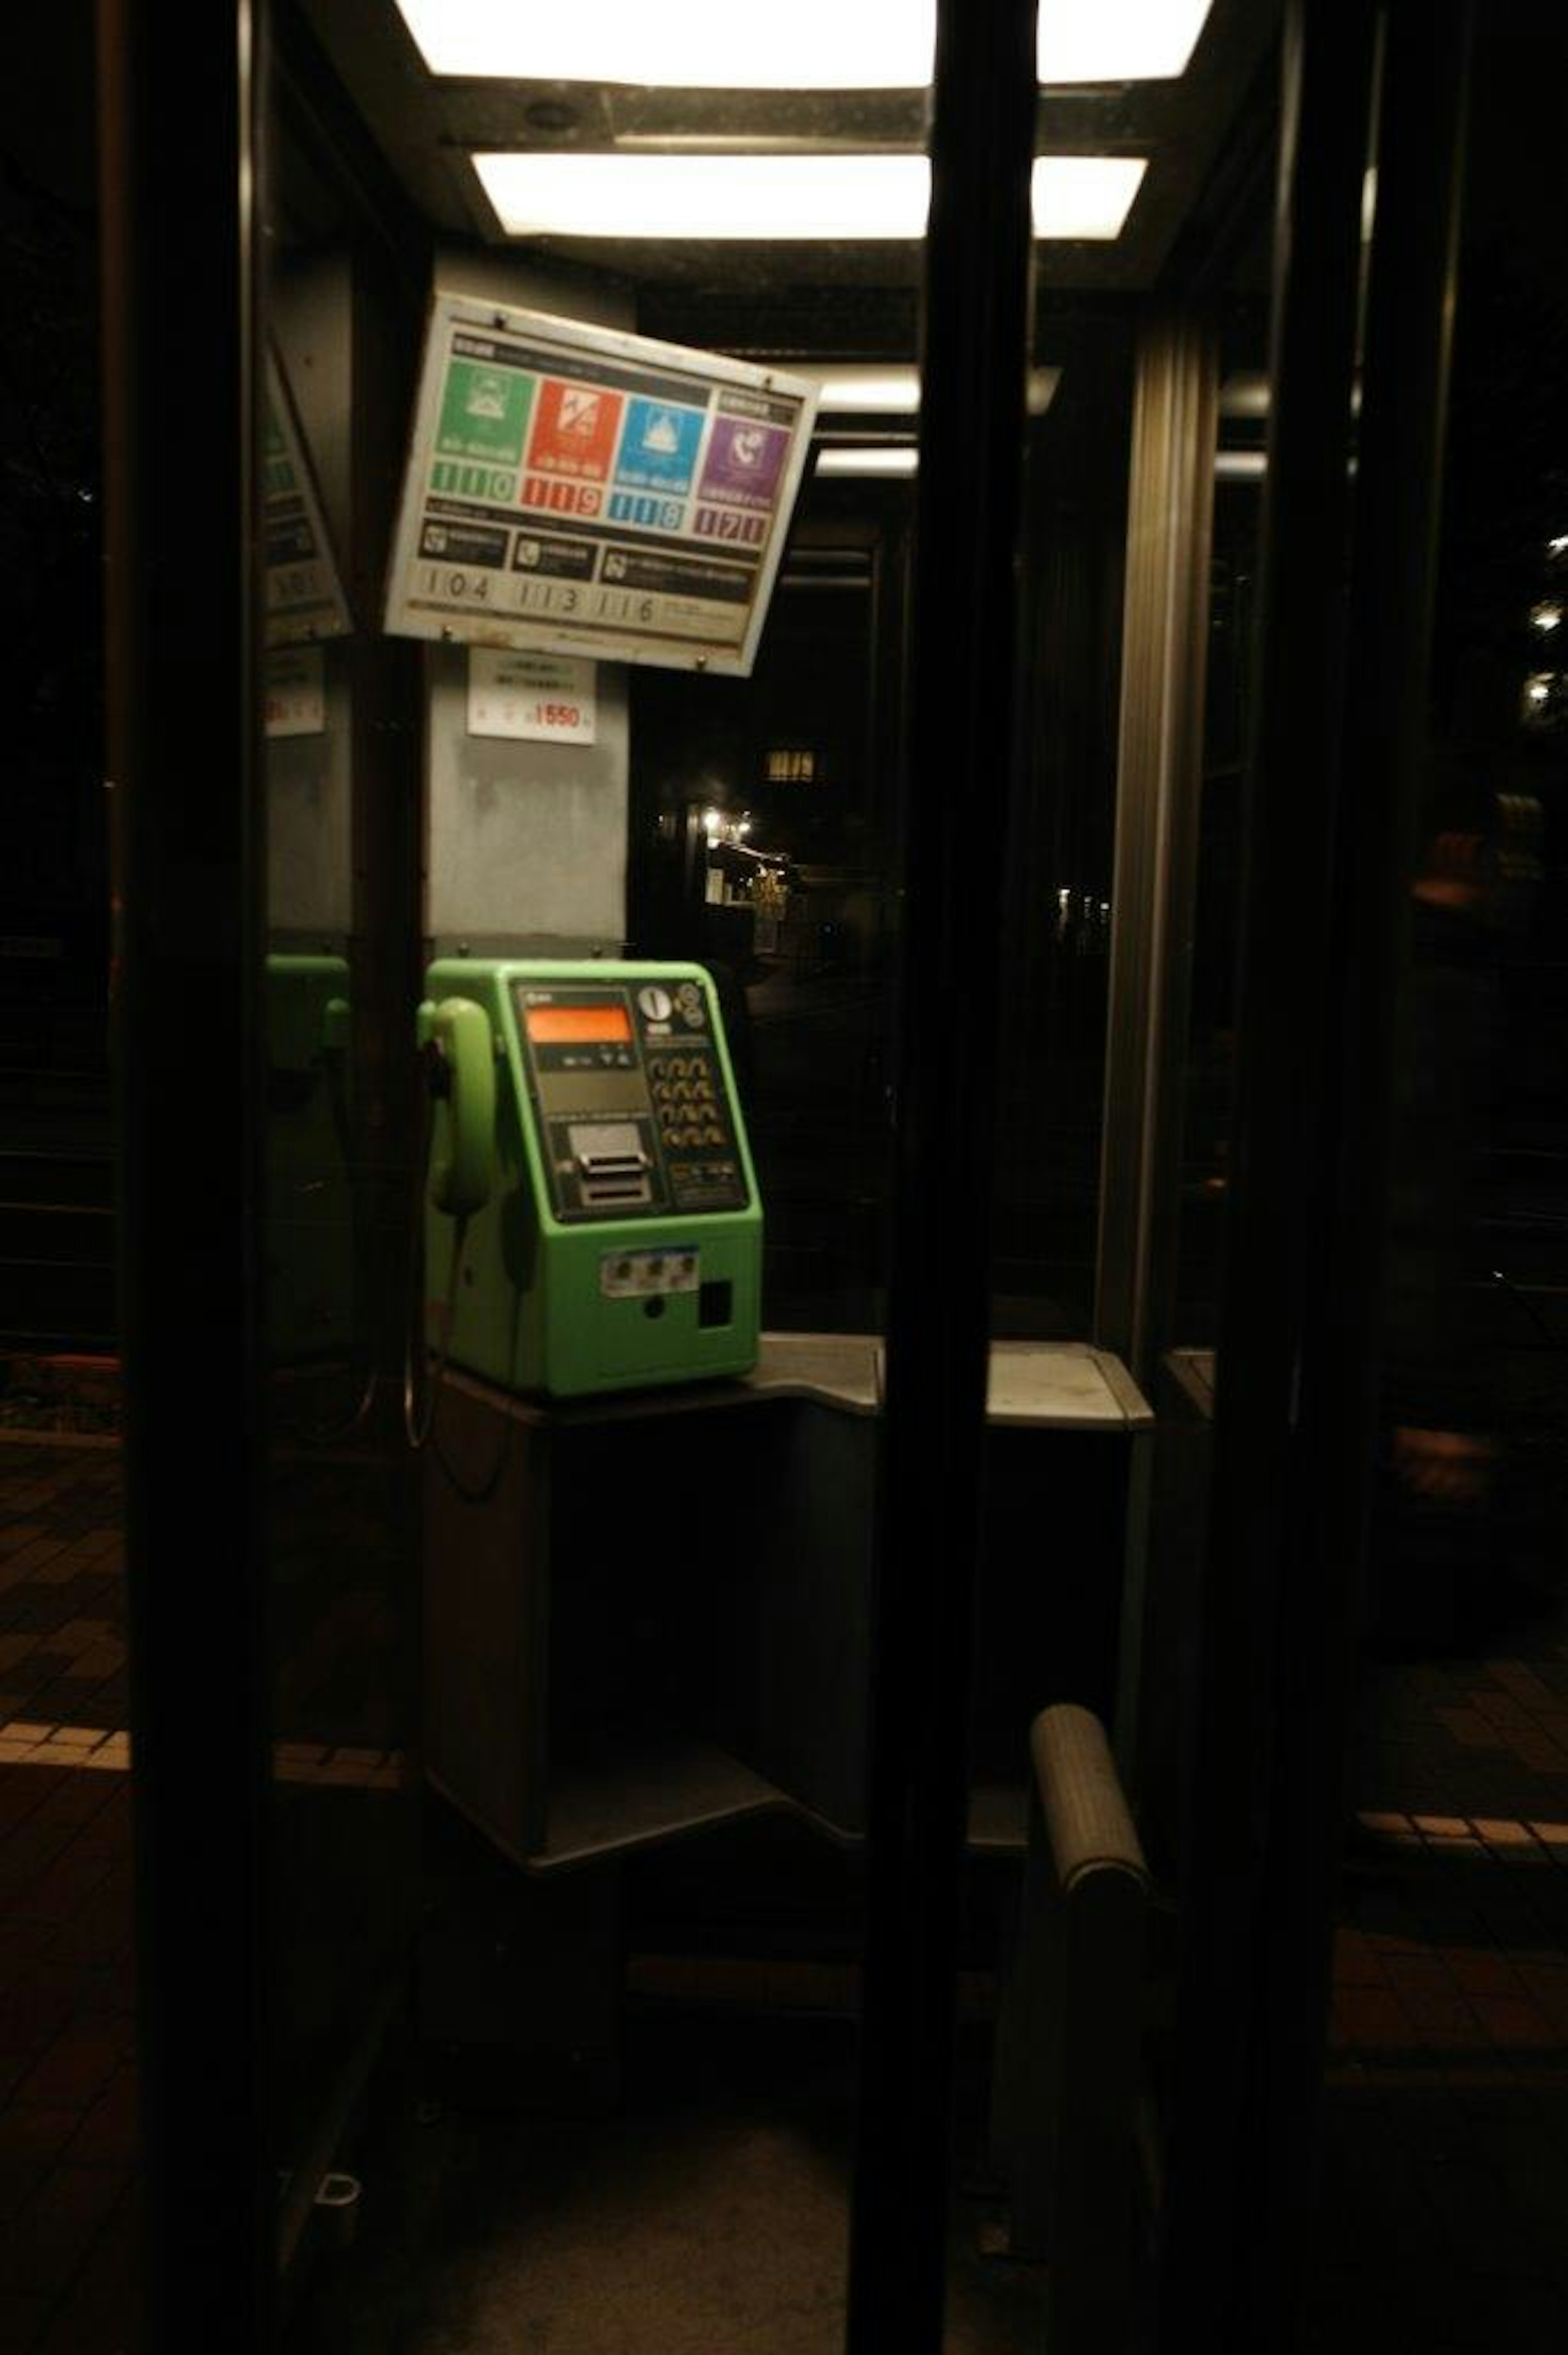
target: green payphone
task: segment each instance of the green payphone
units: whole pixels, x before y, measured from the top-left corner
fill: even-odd
[[[564,1398],[747,1371],[757,1360],[763,1216],[712,978],[697,964],[460,959],[432,964],[419,1022],[436,1087],[426,1231],[429,1345],[451,1362],[507,1389]]]

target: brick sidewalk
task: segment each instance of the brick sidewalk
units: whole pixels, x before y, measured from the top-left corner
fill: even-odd
[[[130,2355],[133,2312],[135,2096],[130,1812],[121,1565],[119,1458],[114,1451],[9,1443],[0,1452],[0,2349],[7,2355]]]
[[[1320,2264],[1311,2293],[1308,2346],[1328,2355],[1374,2348],[1390,2355],[1553,2355],[1568,2343],[1568,1647],[1561,1613],[1532,1630],[1528,1656],[1410,1667],[1392,1678],[1367,1825],[1387,1847],[1386,1868],[1348,1883],[1336,1944]]]

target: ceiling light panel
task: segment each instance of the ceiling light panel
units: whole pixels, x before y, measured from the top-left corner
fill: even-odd
[[[1034,237],[1044,240],[1111,240],[1119,235],[1147,167],[1145,158],[1086,155],[1047,155],[1035,158],[1033,175],[1033,218]]]
[[[576,0],[561,9],[521,8],[512,0],[397,0],[407,26],[430,72],[443,77],[603,83],[683,89],[870,90],[923,88],[931,76],[935,11],[929,0],[791,0],[789,8],[737,10],[731,0],[667,0],[658,8],[642,0]],[[1209,0],[1054,0],[1043,9],[1037,61],[1039,80],[1052,86],[1174,78],[1184,70],[1211,5]]]
[[[503,231],[514,237],[757,240],[909,240],[925,234],[930,174],[925,157],[912,155],[673,155],[528,153],[475,154],[474,166]],[[1118,235],[1146,167],[1142,157],[1045,156],[1035,161],[1033,188],[1034,233],[1039,238],[1107,240]]]
[[[819,413],[882,414],[913,413],[919,406],[919,374],[916,367],[843,363],[818,368],[794,368],[794,372],[816,382],[820,389]]]
[[[1037,59],[1038,80],[1047,86],[1177,79],[1185,71],[1210,10],[1211,0],[1042,0]]]
[[[863,240],[912,239],[922,235],[928,198],[928,169],[919,155],[638,155],[527,153],[475,155],[476,171],[504,229],[513,236],[551,235],[620,239]]]

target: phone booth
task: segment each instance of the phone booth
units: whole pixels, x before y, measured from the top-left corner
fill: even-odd
[[[1218,2300],[1238,2347],[1289,2336],[1273,2284],[1300,2276],[1322,2075],[1330,1884],[1361,1540],[1379,1244],[1346,1170],[1385,1193],[1395,897],[1424,713],[1436,513],[1466,69],[1457,14],[1213,1],[1150,12],[1006,5],[747,17],[609,15],[320,0],[182,15],[112,0],[101,7],[122,1208],[148,2346],[339,2347],[401,2290],[365,2213],[433,2220],[410,2268],[439,2326],[511,2344],[720,2346],[888,2348],[1185,2345]],[[222,1497],[192,1678],[186,1550],[198,1471]],[[201,142],[167,137],[174,89],[196,91]]]

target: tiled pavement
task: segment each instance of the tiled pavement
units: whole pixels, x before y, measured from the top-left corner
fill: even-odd
[[[1510,1640],[1511,1657],[1412,1666],[1388,1679],[1383,1734],[1363,1822],[1387,1851],[1348,1881],[1337,1939],[1320,2258],[1312,2290],[1312,2346],[1326,2354],[1376,2348],[1384,2355],[1545,2355],[1568,2345],[1568,1644],[1562,1611]]]
[[[134,2111],[130,1792],[119,1452],[115,1443],[78,1436],[35,1441],[0,1430],[0,2355],[112,2355],[132,2346],[132,2180]],[[349,1511],[353,1531],[336,1530],[338,1582],[322,1573],[319,1530],[279,1514],[278,1601],[290,1635],[274,1694],[281,1729],[272,1761],[280,1798],[312,1800],[309,1809],[279,1807],[273,1825],[291,1901],[311,1932],[285,1941],[291,1977],[278,1997],[283,2017],[317,2001],[318,1948],[373,1934],[363,1883],[387,1859],[386,1823],[359,1813],[365,1803],[396,1801],[409,1788],[406,1756],[389,1742],[387,1610],[355,1565],[384,1555],[374,1514]],[[329,1465],[327,1490],[358,1493]],[[334,1912],[327,1880],[350,1910]]]
[[[134,2233],[132,2181],[135,2131],[131,1910],[131,1843],[117,1451],[83,1444],[31,1445],[8,1436],[0,1444],[0,2349],[7,2355],[110,2355],[131,2347]]]
[[[1385,1840],[1385,1862],[1349,1882],[1337,1944],[1321,2257],[1312,2286],[1309,2345],[1328,2355],[1377,2346],[1383,2355],[1542,2355],[1568,2345],[1568,1630],[1561,1613],[1499,1658],[1412,1667],[1389,1678],[1383,1741],[1365,1816]],[[129,1808],[115,1450],[0,1440],[0,2355],[111,2355],[131,2346],[134,2119]],[[398,1774],[397,1759],[303,1743],[279,1750],[281,1779],[369,1782]]]

